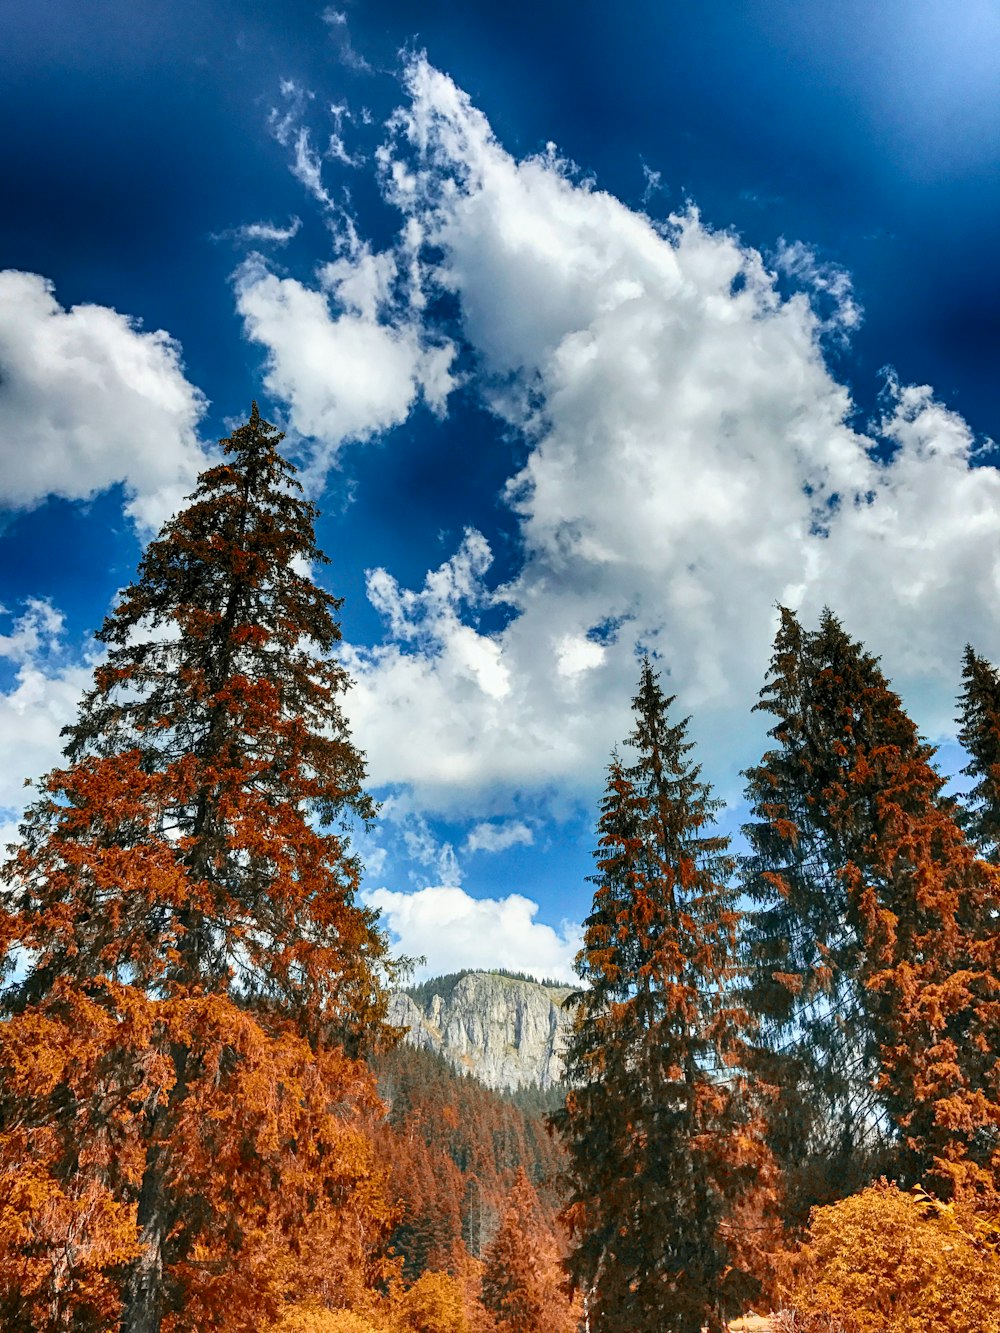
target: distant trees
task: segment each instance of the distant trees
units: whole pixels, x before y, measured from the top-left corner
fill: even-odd
[[[0,1319],[10,1328],[104,1330],[119,1322],[123,1333],[255,1328],[290,1295],[320,1291],[332,1304],[365,1281],[390,1217],[362,1116],[376,1105],[373,1080],[359,1057],[379,1036],[385,1007],[381,982],[392,970],[374,915],[354,901],[361,868],[348,848],[347,820],[372,818],[360,756],[339,706],[349,680],[330,653],[339,636],[335,600],[312,581],[314,515],[255,405],[250,420],[223,443],[223,460],[202,475],[189,505],[165,526],[98,636],[108,651],[67,735],[66,766],[49,773],[26,816],[0,913],[0,944],[6,976],[0,1037]]]
[[[624,1333],[697,1333],[705,1325],[718,1331],[746,1297],[750,1276],[740,1270],[732,1219],[739,1200],[767,1183],[770,1169],[741,1069],[753,1023],[739,997],[738,926],[726,839],[709,831],[715,803],[690,758],[685,722],[670,723],[670,706],[647,659],[633,705],[636,726],[626,742],[636,756],[631,766],[613,756],[600,817],[594,900],[577,966],[587,988],[577,996],[576,1022],[566,1062],[570,1086],[564,1111],[554,1117],[569,1152],[567,1217],[576,1241],[567,1263],[575,1285],[583,1292],[589,1328]]]
[[[507,1200],[498,1230],[485,1255],[482,1279],[482,1303],[495,1321],[496,1333],[573,1333],[577,1327],[577,1314],[561,1287],[561,1273],[551,1231],[544,1225],[535,1192],[523,1170],[519,1170]]]

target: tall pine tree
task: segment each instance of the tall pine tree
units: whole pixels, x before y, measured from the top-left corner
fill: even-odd
[[[775,744],[747,774],[747,796],[755,819],[743,828],[750,850],[741,865],[744,890],[754,906],[748,915],[749,1005],[760,1018],[763,1043],[754,1056],[757,1070],[783,1093],[772,1114],[772,1145],[783,1167],[786,1217],[794,1224],[805,1224],[811,1206],[861,1186],[885,1159],[885,1144],[890,1131],[874,1085],[879,1066],[878,1048],[864,985],[862,927],[841,872],[849,857],[850,830],[824,814],[829,793],[842,784],[846,739],[853,735],[855,703],[871,687],[878,665],[851,642],[831,616],[817,635],[804,631],[794,613],[782,607],[769,674],[756,708],[777,718],[769,733]]]
[[[751,1002],[762,1014],[771,1052],[770,1075],[793,1090],[792,1110],[776,1138],[780,1156],[802,1168],[794,1140],[807,1143],[805,1164],[826,1164],[825,1193],[852,1188],[851,1163],[873,1169],[872,1154],[891,1152],[895,1170],[911,1178],[935,1178],[939,1188],[994,1192],[997,1028],[996,939],[991,925],[996,881],[962,836],[933,759],[872,656],[850,638],[828,610],[814,632],[804,632],[791,612],[784,611],[761,707],[777,716],[773,748],[749,775],[748,793],[757,820],[745,829],[753,851],[745,863],[747,890],[758,906],[750,918],[749,942],[755,977]],[[799,1175],[800,1203],[817,1183]]]
[[[349,680],[334,658],[337,601],[313,582],[315,514],[277,448],[281,437],[253,408],[250,421],[223,442],[223,461],[203,474],[189,505],[165,526],[98,636],[108,651],[67,735],[66,766],[49,773],[25,818],[0,922],[7,975],[0,1040],[0,1308],[9,1327],[104,1329],[119,1321],[122,1333],[255,1328],[290,1293],[309,1289],[314,1261],[327,1298],[356,1279],[388,1221],[360,1114],[376,1103],[372,1081],[358,1057],[382,1029],[384,977],[393,970],[374,916],[354,901],[361,868],[349,847],[348,822],[372,818],[360,754],[350,739],[340,702]]]
[[[963,664],[963,688],[959,703],[960,709],[958,738],[969,756],[969,764],[961,771],[975,783],[963,800],[962,823],[967,836],[983,858],[994,864],[1000,864],[1000,675],[994,666],[967,644]]]
[[[578,995],[576,1023],[566,1061],[570,1086],[565,1111],[554,1118],[568,1149],[571,1198],[566,1214],[576,1241],[568,1262],[574,1285],[583,1292],[589,1329],[606,1333],[699,1333],[704,1324],[717,1331],[748,1295],[749,1279],[739,1266],[741,1239],[733,1216],[740,1199],[768,1178],[769,1159],[758,1135],[742,1073],[751,1021],[738,1002],[737,931],[739,919],[727,881],[732,868],[725,839],[708,831],[716,804],[689,758],[686,722],[670,724],[666,698],[647,659],[633,706],[636,726],[626,743],[636,754],[632,766],[613,757],[600,819],[594,901],[576,967],[588,988]]]

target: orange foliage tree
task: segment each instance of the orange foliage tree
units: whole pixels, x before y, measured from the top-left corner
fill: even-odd
[[[570,1199],[567,1216],[576,1243],[567,1261],[594,1328],[625,1333],[695,1333],[723,1329],[726,1314],[738,1312],[754,1285],[740,1262],[739,1206],[757,1187],[767,1194],[772,1168],[743,1072],[753,1023],[739,1002],[738,913],[726,881],[732,868],[726,839],[709,831],[715,803],[690,758],[685,722],[670,724],[666,698],[647,659],[633,706],[636,726],[627,742],[637,756],[631,767],[613,757],[599,825],[596,889],[577,966],[589,988],[580,994],[566,1066],[570,1084],[565,1111],[554,1118],[568,1148]]]
[[[108,651],[68,733],[66,764],[43,779],[6,872],[0,939],[7,976],[0,1027],[0,1315],[5,1327],[157,1333],[162,1330],[253,1329],[279,1312],[284,1297],[316,1295],[336,1305],[369,1279],[389,1219],[363,1118],[377,1105],[372,1080],[360,1058],[383,1029],[383,978],[393,970],[374,916],[354,901],[361,868],[349,848],[348,821],[373,817],[360,754],[351,741],[339,702],[350,681],[334,658],[337,601],[312,582],[314,513],[277,448],[281,437],[254,408],[249,422],[223,442],[223,460],[202,475],[189,505],[165,526],[97,637]]]
[[[974,1220],[915,1192],[904,1193],[884,1180],[842,1202],[814,1210],[806,1242],[797,1257],[789,1304],[801,1316],[812,1317],[811,1327],[819,1327],[823,1316],[856,1333],[995,1333],[1000,1302],[1000,1259],[975,1235]]]
[[[485,1255],[482,1277],[482,1303],[493,1316],[497,1333],[573,1333],[578,1324],[577,1313],[562,1287],[562,1273],[552,1234],[543,1224],[538,1199],[524,1171],[520,1169],[515,1178],[498,1230]]]
[[[825,612],[816,631],[804,632],[792,613],[785,610],[761,707],[776,715],[775,747],[750,774],[749,794],[758,820],[746,830],[754,852],[747,860],[747,889],[759,905],[749,920],[755,976],[754,996],[778,1067],[790,1072],[781,1082],[811,1089],[814,1113],[801,1126],[832,1118],[844,1161],[871,1143],[881,1124],[897,1170],[912,1181],[926,1176],[945,1192],[971,1190],[991,1209],[997,1205],[998,1166],[995,1126],[1000,1118],[1000,993],[996,872],[967,843],[932,762],[933,750],[921,739],[873,657],[849,638],[831,612]]]

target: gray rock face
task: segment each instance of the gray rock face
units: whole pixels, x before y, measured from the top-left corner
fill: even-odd
[[[563,1053],[572,1023],[571,1013],[560,1006],[572,988],[554,988],[493,973],[470,973],[461,978],[450,995],[432,995],[422,1009],[403,991],[391,994],[388,1022],[409,1029],[405,1040],[412,1045],[442,1054],[460,1071],[468,1071],[492,1089],[509,1091],[535,1083],[546,1089],[563,1079]]]

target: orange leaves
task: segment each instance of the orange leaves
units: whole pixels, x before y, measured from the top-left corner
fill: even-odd
[[[932,1328],[937,1333],[995,1333],[997,1312],[1000,1307],[1000,1263],[971,1230],[971,1219],[962,1219],[921,1192],[905,1194],[883,1181],[857,1195],[814,1212],[807,1241],[797,1259],[789,1303],[805,1314],[839,1316],[860,1333],[921,1333]]]
[[[333,598],[295,570],[317,561],[311,504],[302,500],[274,432],[255,411],[224,446],[228,462],[203,474],[191,502],[146,549],[138,576],[98,634],[109,650],[68,734],[67,765],[49,775],[22,828],[22,843],[6,870],[12,888],[0,913],[0,944],[22,969],[4,998],[0,1030],[0,1176],[9,1192],[19,1179],[33,1234],[10,1227],[0,1237],[0,1300],[28,1302],[18,1327],[104,1329],[120,1315],[124,1329],[256,1329],[259,1311],[277,1307],[289,1292],[332,1294],[374,1281],[389,1215],[360,1118],[377,1104],[369,1075],[343,1052],[379,1042],[385,1003],[380,981],[393,969],[373,916],[353,902],[360,871],[342,836],[325,836],[313,819],[367,821],[375,811],[339,703],[348,677],[328,653],[339,637]],[[29,1283],[24,1264],[41,1265]]]
[[[0,1033],[0,1067],[5,1075],[4,1096],[23,1108],[20,1123],[8,1117],[0,1147],[0,1308],[39,1310],[31,1318],[48,1328],[41,1312],[64,1291],[71,1310],[85,1287],[101,1293],[102,1309],[113,1310],[120,1294],[115,1273],[143,1250],[136,1208],[141,1180],[155,1159],[167,1189],[172,1224],[163,1246],[167,1287],[183,1292],[184,1320],[164,1325],[181,1329],[254,1327],[240,1312],[277,1307],[288,1289],[310,1291],[337,1254],[363,1283],[370,1249],[377,1250],[389,1219],[363,1118],[377,1103],[368,1070],[333,1048],[316,1054],[290,1030],[269,1035],[250,1014],[218,994],[146,1001],[131,988],[108,986],[99,1002],[63,991],[59,1018],[30,1013],[8,1020]],[[60,1107],[68,1096],[79,1108],[71,1123],[63,1125]],[[291,1241],[302,1228],[308,1228],[309,1242]]]
[[[568,1059],[568,1075],[579,1083],[567,1099],[565,1113],[554,1117],[570,1153],[571,1200],[565,1214],[577,1241],[567,1263],[596,1327],[658,1333],[667,1324],[717,1327],[721,1308],[735,1309],[751,1279],[741,1265],[748,1251],[737,1238],[740,1202],[753,1192],[763,1212],[773,1199],[773,1169],[747,1083],[736,1071],[745,1065],[753,1018],[739,1005],[738,910],[726,880],[732,869],[726,839],[707,833],[716,804],[687,756],[686,723],[669,724],[669,705],[647,660],[633,707],[636,725],[627,743],[636,753],[633,765],[613,756],[601,813],[593,905],[577,967],[590,988],[582,996]]]

